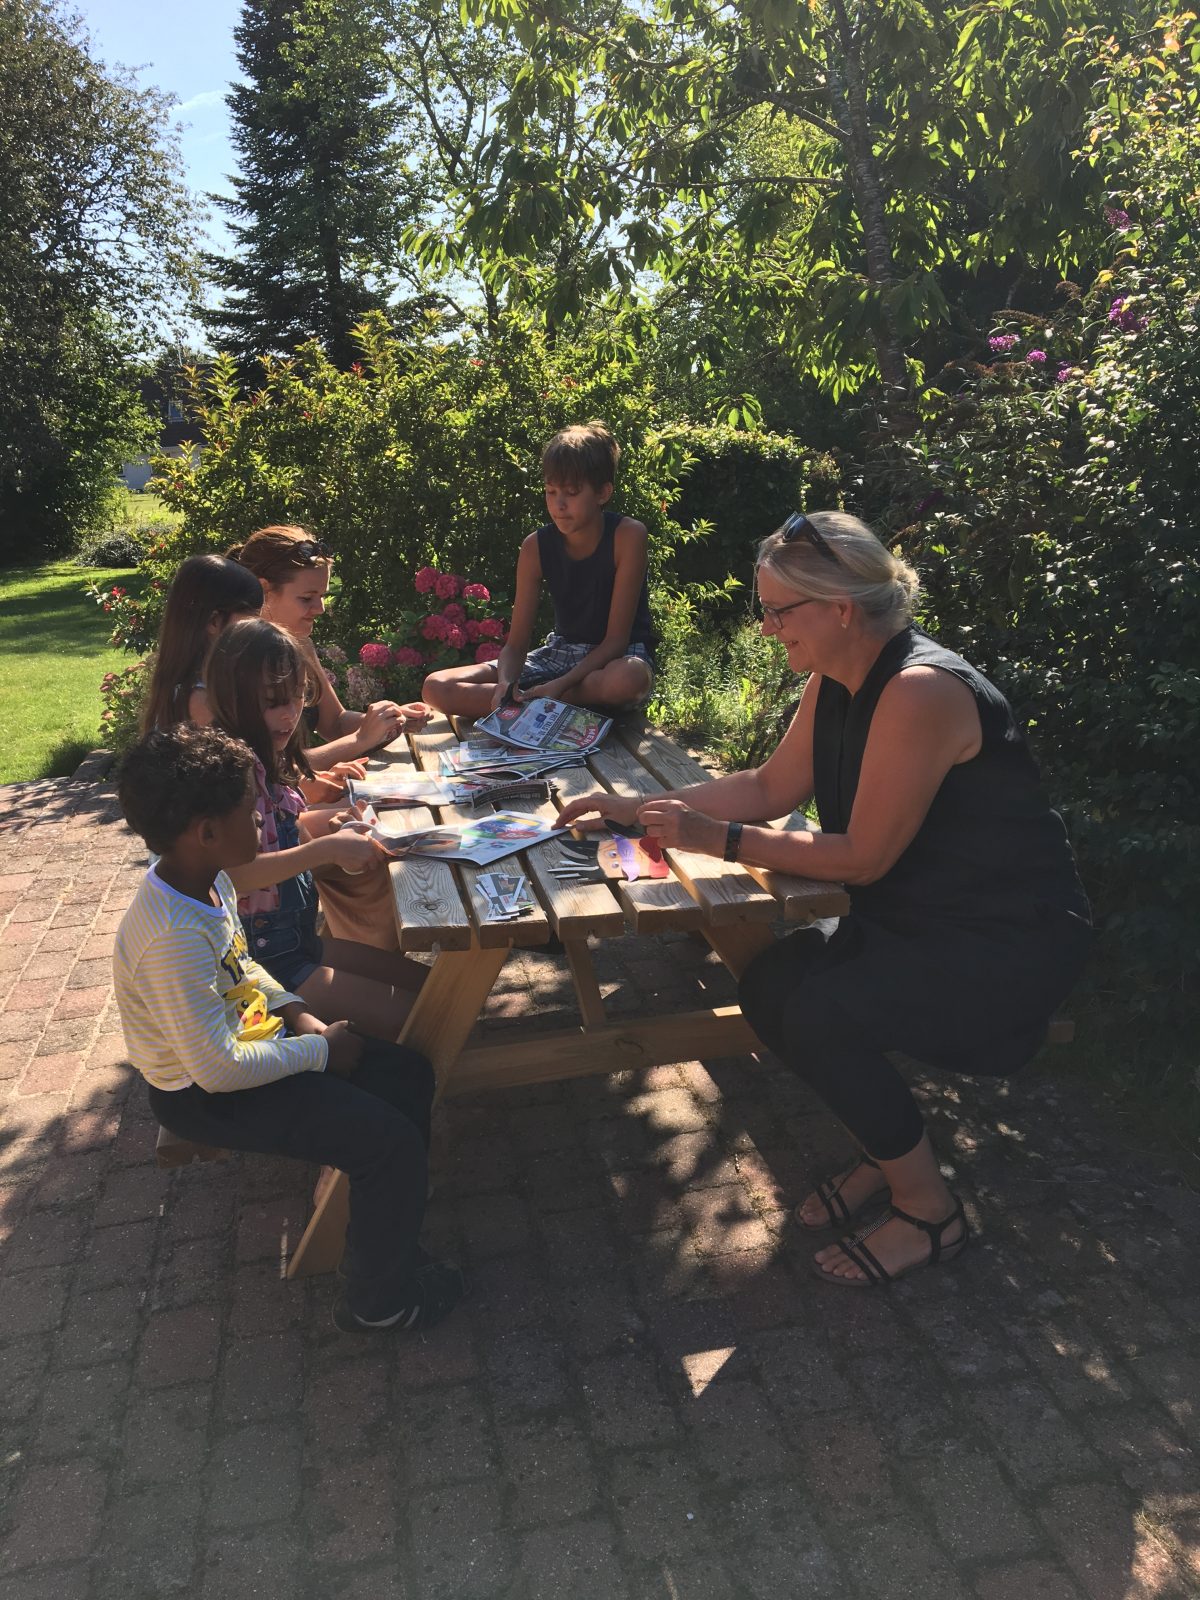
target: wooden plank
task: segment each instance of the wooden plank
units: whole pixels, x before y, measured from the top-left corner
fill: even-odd
[[[747,873],[774,896],[785,920],[810,921],[816,918],[846,915],[849,910],[849,897],[841,884],[820,881],[741,863]],[[667,735],[636,721],[617,724],[615,731],[620,741],[665,788],[673,790],[711,781],[714,777],[691,757],[679,749]],[[764,825],[780,828],[797,826],[790,818],[768,821]]]
[[[586,940],[570,939],[563,941],[564,951],[571,971],[579,1007],[585,1030],[591,1030],[604,1026],[606,1022],[604,1003],[595,974],[590,952]]]
[[[693,900],[703,908],[705,919],[715,925],[748,920],[772,920],[779,915],[774,897],[738,864],[725,862],[712,856],[668,847],[663,854]],[[589,758],[589,766],[608,788],[621,795],[648,798],[662,792],[663,786],[624,745],[615,743],[593,753]]]
[[[472,943],[472,924],[451,864],[436,859],[411,857],[388,863],[401,951],[428,951],[436,947],[447,950],[466,950]],[[430,811],[425,807],[390,811],[389,819],[399,830],[429,828],[431,821]]]
[[[564,940],[621,934],[626,928],[625,914],[607,884],[561,884],[551,870],[565,859],[555,842],[551,841],[523,853],[522,864],[558,936]],[[412,736],[417,756],[429,772],[436,770],[438,752],[455,741],[454,733],[447,724],[436,727],[432,725]],[[584,768],[553,773],[560,805],[573,796],[590,792],[594,784]],[[552,801],[522,808],[550,822],[556,821],[559,807]],[[463,722],[462,727],[468,732],[473,724]],[[539,942],[547,942],[548,928]]]
[[[479,1090],[518,1086],[689,1060],[746,1054],[762,1048],[737,1006],[712,1009],[646,1019],[623,1025],[610,1025],[587,1032],[572,1029],[505,1039],[505,1043],[474,1047],[462,1053],[445,1092],[454,1097]]]

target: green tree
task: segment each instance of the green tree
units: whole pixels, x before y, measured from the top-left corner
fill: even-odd
[[[204,317],[210,330],[244,367],[260,355],[286,354],[311,338],[320,340],[336,364],[345,368],[355,359],[351,330],[367,311],[384,307],[392,294],[403,209],[397,106],[390,95],[383,31],[376,10],[365,0],[247,0],[235,35],[244,82],[233,86],[228,98],[241,170],[232,180],[235,198],[212,197],[231,217],[236,253],[228,259],[210,258],[210,269],[226,298]]]
[[[138,401],[130,354],[150,343],[165,316],[180,305],[191,284],[189,207],[168,122],[169,99],[96,61],[81,25],[42,0],[10,0],[0,8],[0,553],[42,545],[60,549],[99,514],[121,460],[144,443],[148,420]]]
[[[979,335],[952,297],[966,277],[990,272],[992,304],[1014,283],[1045,272],[1060,275],[1103,237],[1087,224],[1096,211],[1088,177],[1071,159],[1089,89],[1088,30],[1130,30],[1153,11],[1129,0],[891,0],[747,0],[735,7],[708,7],[681,0],[618,7],[547,0],[475,0],[474,14],[509,28],[526,51],[494,133],[486,184],[459,197],[466,240],[511,262],[511,283],[564,215],[589,217],[600,229],[595,258],[579,287],[634,288],[647,268],[703,302],[731,340],[749,317],[772,327],[800,367],[837,396],[880,378],[895,399],[908,394],[916,364],[942,358],[944,347],[929,331],[958,320],[958,337]],[[550,96],[582,96],[586,134],[560,153],[529,132]],[[787,131],[764,142],[764,117]]]

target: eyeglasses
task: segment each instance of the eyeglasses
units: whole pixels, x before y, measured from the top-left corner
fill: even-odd
[[[315,539],[307,539],[294,542],[291,546],[290,554],[302,561],[329,560],[333,559],[333,551],[323,540]]]
[[[794,602],[782,607],[776,607],[765,604],[759,599],[757,603],[764,623],[769,623],[773,629],[778,630],[782,624],[782,618],[790,611],[814,602],[815,596]]]
[[[824,537],[803,512],[797,512],[790,515],[780,530],[781,541],[787,545],[801,539],[806,540],[822,557],[836,564],[840,564],[837,555]]]

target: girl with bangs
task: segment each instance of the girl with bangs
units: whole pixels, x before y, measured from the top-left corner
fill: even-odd
[[[395,1041],[427,970],[418,963],[353,941],[319,936],[316,931],[317,899],[312,870],[335,866],[352,875],[383,866],[386,858],[375,842],[354,831],[331,831],[333,811],[308,811],[296,783],[312,771],[302,746],[304,710],[311,696],[309,668],[295,640],[281,628],[260,619],[233,622],[215,640],[204,670],[213,723],[247,744],[255,754],[261,844],[256,860],[231,872],[250,952],[287,990],[299,994],[322,1021],[348,1019],[365,1033]]]

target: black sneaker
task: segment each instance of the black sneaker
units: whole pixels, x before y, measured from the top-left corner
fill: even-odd
[[[414,1275],[400,1305],[393,1311],[377,1319],[364,1319],[351,1310],[345,1295],[339,1296],[332,1309],[333,1324],[340,1332],[357,1333],[390,1331],[405,1332],[423,1332],[435,1327],[452,1311],[465,1292],[465,1283],[461,1270],[452,1264],[434,1261],[420,1268]]]

